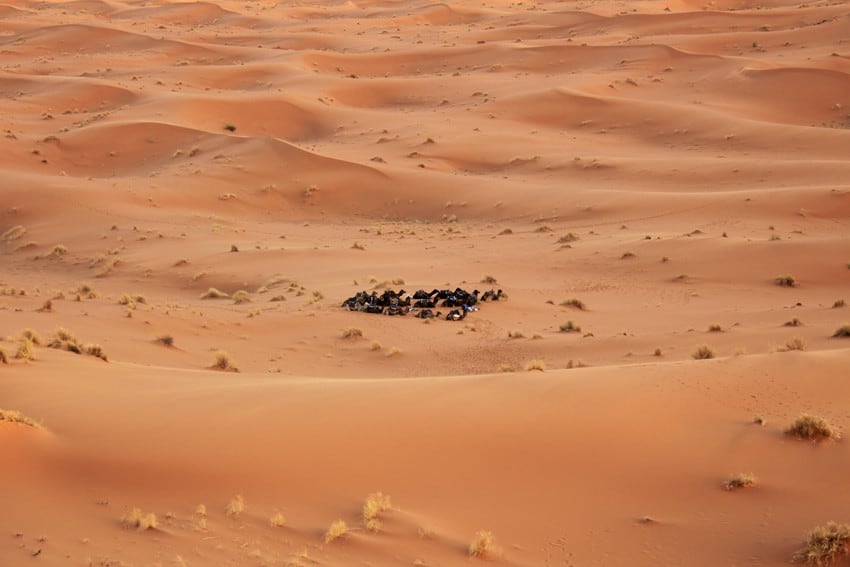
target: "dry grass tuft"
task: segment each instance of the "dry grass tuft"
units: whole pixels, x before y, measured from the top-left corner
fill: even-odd
[[[35,360],[34,347],[34,343],[29,339],[25,338],[20,342],[16,351],[15,358],[21,360]]]
[[[228,517],[238,518],[245,510],[246,508],[245,502],[242,495],[240,494],[234,497],[228,504],[225,509],[225,512]]]
[[[285,518],[282,513],[278,511],[270,517],[269,523],[270,527],[280,527],[285,526],[286,522]]]
[[[94,356],[104,361],[108,361],[107,355],[105,353],[101,345],[95,344],[88,344],[84,346],[84,352],[88,355]]]
[[[567,307],[573,307],[580,310],[587,310],[586,304],[582,300],[575,298],[571,298],[561,301],[560,305]]]
[[[286,299],[285,295],[281,294],[273,296],[269,300],[269,302],[277,302],[286,301]]]
[[[76,295],[82,298],[90,299],[94,299],[98,297],[97,293],[90,285],[86,284],[82,284],[78,286],[75,292]]]
[[[790,275],[782,275],[775,278],[775,283],[780,286],[787,287],[792,287],[796,286],[796,281],[794,277]]]
[[[0,409],[0,422],[18,423],[24,425],[36,428],[40,428],[42,427],[39,423],[15,410],[6,410]]]
[[[0,364],[8,364],[8,358],[6,354],[5,350],[0,347]]]
[[[803,325],[802,321],[798,318],[795,317],[785,323],[784,322],[784,326],[795,327],[801,326]]]
[[[834,302],[832,307],[835,308],[841,308],[845,307],[846,303],[844,299],[839,299]]]
[[[494,546],[494,538],[493,533],[481,530],[476,533],[471,544],[470,544],[468,552],[471,557],[477,557],[482,558],[492,554]]]
[[[383,349],[382,345],[379,341],[375,340],[373,340],[369,348],[373,351],[377,351]]]
[[[364,336],[362,329],[355,327],[350,327],[343,330],[341,335],[343,339],[347,339],[360,338]]]
[[[155,342],[167,347],[172,347],[174,343],[174,339],[172,335],[168,334],[164,334],[156,337]]]
[[[850,325],[844,325],[837,329],[832,336],[837,338],[841,337],[845,338],[850,337]]]
[[[751,473],[738,473],[731,476],[723,483],[723,487],[727,490],[731,491],[743,488],[754,487],[757,485],[757,477]]]
[[[230,297],[230,295],[215,288],[209,288],[207,291],[200,295],[200,299],[226,299]]]
[[[547,367],[545,361],[538,359],[534,359],[525,364],[525,371],[539,371],[544,372]]]
[[[804,546],[795,554],[794,559],[818,566],[827,566],[840,556],[847,556],[850,552],[850,525],[844,524],[839,525],[833,521],[815,528],[808,533],[804,542]]]
[[[840,432],[823,418],[806,414],[801,414],[785,431],[786,434],[797,438],[803,440],[813,441],[836,440],[840,439]]]
[[[365,246],[357,241],[356,241],[352,244],[351,248],[357,250],[361,250],[361,251],[365,250]]]
[[[636,257],[636,254],[630,251],[627,251],[622,254],[621,259],[628,259]]]
[[[699,360],[706,359],[711,359],[715,357],[715,352],[711,348],[706,345],[701,345],[692,354],[692,358]]]
[[[480,281],[480,283],[484,283],[493,285],[498,283],[497,279],[491,275],[487,274],[485,274]]]
[[[156,529],[158,524],[155,514],[151,513],[145,514],[138,508],[133,508],[131,512],[123,517],[121,520],[123,526],[128,529],[135,528],[141,531],[152,529]]]
[[[523,332],[519,330],[512,330],[508,331],[508,338],[516,339],[520,338],[524,338],[524,336],[525,336]]]
[[[247,291],[243,290],[238,290],[233,294],[232,298],[234,304],[241,304],[246,303],[251,301],[250,297]]]
[[[52,300],[48,299],[43,303],[42,307],[36,310],[38,312],[51,312],[53,311],[53,307]]]
[[[68,351],[77,354],[81,354],[85,351],[82,345],[75,336],[64,328],[60,327],[54,332],[54,336],[47,345],[50,348]]]
[[[561,332],[581,332],[581,327],[573,321],[571,320],[563,323],[558,327]]]
[[[369,531],[376,532],[380,531],[381,524],[378,518],[380,513],[392,509],[390,495],[385,495],[379,492],[368,495],[362,511],[362,517],[364,524]]]
[[[557,240],[557,243],[562,244],[571,243],[577,241],[581,237],[572,232],[570,232],[565,235],[561,237]]]
[[[35,331],[29,328],[25,328],[20,332],[18,336],[19,340],[30,340],[34,345],[39,346],[42,344],[42,340],[39,334]]]
[[[711,324],[708,329],[708,332],[723,332],[723,329],[721,325],[717,324]]]
[[[344,536],[348,533],[348,528],[346,524],[343,520],[335,520],[330,526],[325,535],[324,540],[326,544],[334,541]]]
[[[794,338],[785,343],[784,351],[802,351],[806,350],[806,344],[804,339],[799,336],[795,336]]]
[[[232,358],[227,352],[220,350],[216,352],[214,361],[211,368],[228,372],[233,372],[238,373],[239,369]]]
[[[138,294],[125,294],[119,299],[118,303],[121,305],[125,305],[132,306],[136,304],[147,304],[147,300],[144,295]]]
[[[394,346],[389,348],[386,353],[387,358],[388,357],[393,357],[399,355],[403,353],[403,349]]]

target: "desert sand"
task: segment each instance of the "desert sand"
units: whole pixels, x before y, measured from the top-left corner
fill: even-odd
[[[0,345],[9,362],[0,366],[0,408],[31,418],[30,424],[0,420],[0,565],[472,565],[660,566],[788,565],[814,526],[850,520],[850,449],[846,440],[805,441],[784,432],[802,412],[818,416],[850,436],[850,338],[833,336],[850,314],[850,161],[850,3],[730,0],[478,2],[151,2],[9,0],[0,5]],[[485,304],[461,323],[348,312],[339,303],[358,290],[456,288],[503,289],[508,300]],[[362,510],[369,494],[392,498],[367,527]],[[755,476],[754,486],[729,491],[723,483],[741,472]],[[473,557],[469,548],[480,530],[494,537]],[[339,519],[349,530],[329,542],[325,532]],[[236,372],[213,367],[220,350]]]

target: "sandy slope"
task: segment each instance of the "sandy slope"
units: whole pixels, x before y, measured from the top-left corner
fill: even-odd
[[[492,530],[497,546],[485,560],[514,565],[780,565],[789,562],[807,529],[830,520],[849,522],[847,441],[814,445],[785,437],[781,431],[802,411],[822,415],[846,433],[850,341],[831,336],[850,316],[837,300],[850,299],[850,46],[847,2],[644,1],[440,3],[12,2],[0,5],[0,168],[0,346],[12,359],[26,327],[42,335],[33,360],[0,365],[0,408],[23,411],[45,428],[0,422],[1,565],[413,565],[466,565],[468,546],[477,530]],[[486,305],[462,323],[357,315],[337,306],[356,290],[394,286],[411,290],[437,287],[504,288],[510,300]],[[58,326],[102,347],[110,362],[45,348]],[[366,495],[377,490],[393,497],[380,533],[365,531],[358,515]],[[157,515],[161,527],[147,532],[121,528],[120,518],[135,506]],[[722,481],[738,471],[757,474],[757,488],[727,493]],[[345,538],[325,545],[323,532],[338,517],[356,529]],[[241,373],[225,373],[209,368],[218,349],[229,351]],[[230,294],[245,289],[249,302],[199,298],[211,286]],[[248,508],[240,518],[225,517],[225,505],[242,493]],[[716,360],[692,360],[699,345],[709,345]],[[533,358],[546,363],[546,373],[524,370]],[[268,526],[276,510],[286,515],[286,527]],[[361,328],[364,339],[342,339],[348,327]],[[585,302],[585,311],[560,304],[571,297]],[[780,275],[792,275],[797,286],[777,286]],[[571,319],[582,331],[559,331]],[[806,350],[787,351],[798,336]],[[145,299],[121,305],[123,294]]]

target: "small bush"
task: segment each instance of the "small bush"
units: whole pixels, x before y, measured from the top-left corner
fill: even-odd
[[[362,329],[354,327],[350,327],[342,330],[342,338],[347,339],[360,338],[364,336]]]
[[[381,524],[378,518],[380,513],[391,509],[391,502],[390,497],[379,492],[368,495],[363,507],[362,513],[362,517],[364,524],[369,531],[376,532],[380,531]]]
[[[0,364],[8,364],[8,358],[6,354],[5,350],[0,347]]]
[[[713,324],[709,326],[708,331],[711,332],[723,332],[723,329],[721,325],[717,324]]]
[[[498,283],[497,279],[491,275],[487,274],[485,274],[480,281],[480,283],[483,283],[493,285]]]
[[[565,235],[560,237],[557,241],[557,243],[562,244],[570,243],[579,240],[579,236],[572,232],[570,232]]]
[[[586,310],[586,304],[582,300],[575,298],[572,298],[564,300],[560,303],[561,306],[572,307],[581,310]]]
[[[403,353],[403,349],[394,346],[389,348],[386,353],[387,358],[388,357],[393,357],[399,355]]]
[[[121,522],[124,527],[128,529],[135,528],[141,531],[152,529],[156,529],[158,524],[155,514],[149,512],[146,516],[139,508],[133,508],[131,512],[122,518]]]
[[[348,531],[348,528],[346,524],[343,520],[335,520],[330,526],[325,535],[324,539],[326,544],[334,541],[346,535]]]
[[[250,297],[247,291],[243,290],[238,290],[233,294],[232,298],[234,304],[241,304],[246,303],[251,301]]]
[[[76,295],[82,298],[90,299],[94,299],[98,297],[98,293],[88,284],[82,284],[78,286],[75,292]]]
[[[282,513],[277,512],[270,518],[269,523],[270,527],[280,527],[284,526],[286,522],[285,518]]]
[[[213,364],[211,368],[228,372],[239,372],[238,368],[235,364],[230,355],[224,351],[219,350],[216,354]]]
[[[840,438],[840,432],[823,418],[806,414],[801,414],[785,431],[786,434],[797,438],[803,440],[813,441],[836,440]]]
[[[478,531],[475,535],[468,551],[469,555],[473,557],[485,557],[493,552],[494,541],[494,537],[492,533],[487,531]]]
[[[559,330],[562,332],[581,332],[581,327],[571,320],[559,325]]]
[[[538,359],[534,359],[530,361],[525,365],[525,371],[541,371],[541,372],[545,371],[547,367],[545,361]]]
[[[281,294],[280,295],[276,295],[270,298],[269,301],[272,302],[277,302],[286,301],[286,299],[285,295]]]
[[[784,323],[784,326],[795,327],[802,326],[802,321],[798,318],[795,317],[790,320]]]
[[[155,341],[160,344],[167,347],[172,347],[174,343],[174,337],[169,334],[164,334],[157,337]]]
[[[701,345],[692,354],[692,358],[699,360],[704,359],[711,359],[715,357],[715,352],[711,348],[706,345]]]
[[[775,281],[777,285],[785,287],[793,287],[796,285],[796,281],[794,277],[789,275],[783,275],[775,278]]]
[[[786,351],[801,351],[806,350],[806,344],[804,339],[800,336],[796,336],[787,342],[784,349]]]
[[[621,259],[628,259],[636,257],[636,254],[630,251],[629,251],[622,253]]]
[[[95,344],[87,344],[84,348],[84,352],[89,355],[94,356],[104,361],[108,361],[107,355],[105,353],[101,345]]]
[[[723,483],[723,487],[729,491],[756,486],[757,482],[757,477],[751,473],[738,473],[733,475]]]
[[[18,338],[21,340],[30,340],[34,345],[39,346],[42,344],[42,340],[39,334],[32,329],[26,328],[19,333]]]
[[[230,297],[230,295],[215,288],[209,288],[207,291],[201,294],[200,299],[225,299]]]
[[[28,417],[15,410],[6,410],[0,409],[0,422],[17,423],[36,428],[41,428],[40,424]]]
[[[835,308],[841,308],[845,307],[846,304],[844,299],[839,299],[834,302],[832,307]]]
[[[15,358],[22,360],[35,360],[34,347],[34,343],[30,339],[24,338],[19,344],[16,353]]]
[[[841,337],[845,338],[850,337],[850,325],[844,325],[839,328],[834,332],[833,337]]]
[[[525,336],[523,332],[519,330],[512,330],[508,331],[508,338],[516,339],[519,338],[524,338],[524,335]]]
[[[375,340],[371,342],[370,349],[373,351],[377,351],[382,349],[382,345],[379,341]]]
[[[659,357],[663,355],[662,349],[659,347],[657,347],[654,352],[654,356]]]
[[[845,524],[841,525],[834,522],[828,522],[827,524],[815,528],[807,534],[803,547],[795,555],[796,560],[804,561],[809,564],[819,566],[825,566],[829,564],[840,556],[847,556],[850,552],[850,525]]]
[[[365,250],[365,246],[357,241],[356,241],[352,244],[351,248],[357,250]]]
[[[124,294],[119,300],[118,304],[123,305],[147,304],[147,301],[144,295],[138,294]]]
[[[229,517],[238,518],[245,510],[246,506],[242,494],[235,496],[228,504],[225,509],[226,515]]]

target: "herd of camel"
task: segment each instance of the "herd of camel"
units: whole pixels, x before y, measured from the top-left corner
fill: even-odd
[[[502,289],[486,291],[482,294],[478,289],[468,292],[460,287],[454,290],[444,289],[433,289],[430,293],[420,289],[411,296],[403,289],[397,292],[389,289],[379,295],[376,291],[371,292],[361,291],[344,301],[341,306],[350,311],[359,311],[376,314],[395,315],[406,315],[414,310],[416,317],[424,319],[441,318],[443,313],[433,310],[439,306],[451,309],[444,318],[449,321],[458,321],[464,319],[469,311],[478,311],[477,303],[488,301],[498,301],[504,298]]]

